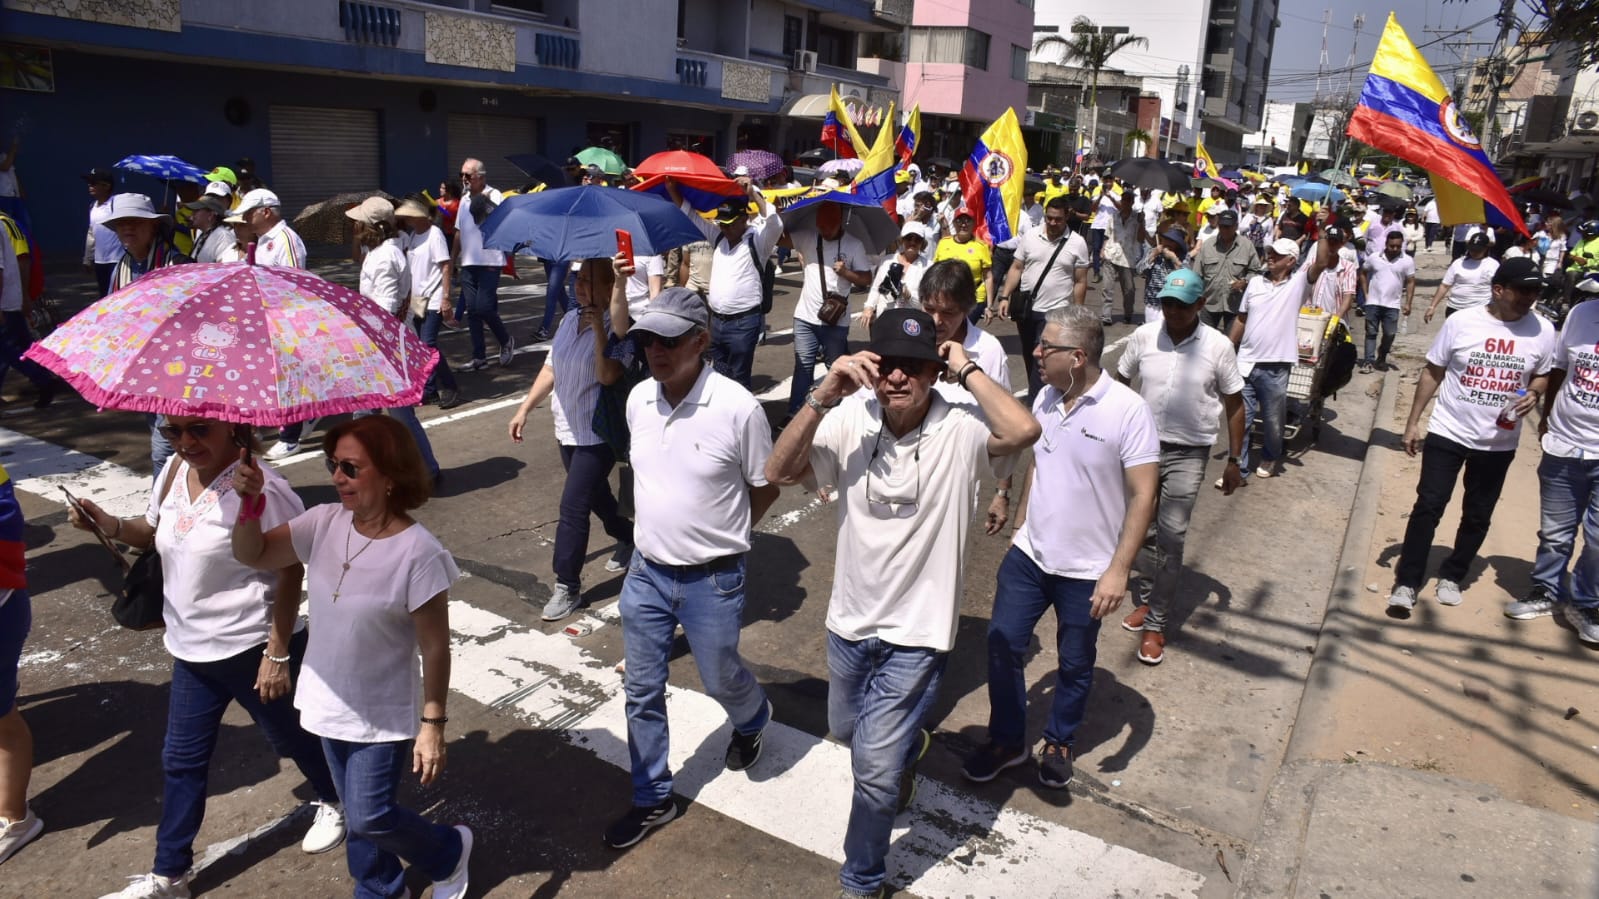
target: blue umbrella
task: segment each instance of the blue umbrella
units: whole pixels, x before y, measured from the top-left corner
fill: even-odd
[[[616,230],[623,230],[631,234],[635,256],[659,255],[670,249],[706,239],[697,226],[678,206],[651,194],[615,188],[585,185],[508,197],[481,224],[485,247],[507,251],[523,251],[554,263],[594,258],[609,258],[617,252]]]
[[[792,204],[780,213],[786,232],[814,229],[817,210],[822,203],[831,202],[845,207],[844,229],[861,241],[868,253],[886,252],[893,247],[900,234],[900,226],[896,224],[881,203],[847,191],[835,190],[802,199]]]
[[[1344,193],[1330,184],[1314,182],[1307,182],[1294,187],[1290,193],[1293,198],[1315,202],[1338,202],[1344,199]]]
[[[207,170],[202,169],[177,157],[169,155],[129,155],[115,164],[114,168],[145,174],[166,181],[182,181],[198,183],[205,183]]]

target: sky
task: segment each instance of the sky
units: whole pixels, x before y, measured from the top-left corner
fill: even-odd
[[[1492,18],[1501,4],[1496,0],[1465,0],[1446,3],[1433,0],[1280,0],[1279,19],[1281,23],[1274,44],[1268,100],[1290,102],[1309,101],[1315,98],[1323,29],[1323,10],[1331,10],[1331,23],[1327,30],[1327,52],[1330,70],[1336,70],[1334,89],[1342,93],[1350,77],[1347,71],[1352,44],[1357,40],[1352,24],[1356,14],[1363,13],[1366,19],[1355,46],[1356,69],[1353,76],[1353,91],[1358,94],[1390,11],[1394,12],[1412,41],[1418,45],[1446,86],[1454,90],[1454,73],[1462,68],[1465,60],[1486,55],[1498,29]],[[1425,29],[1459,30],[1475,25],[1476,30],[1454,35],[1430,33]],[[1472,41],[1484,42],[1473,47],[1463,44]]]

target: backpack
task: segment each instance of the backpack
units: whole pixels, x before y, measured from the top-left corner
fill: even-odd
[[[764,315],[770,314],[773,308],[775,295],[776,259],[768,258],[763,262],[758,255],[753,237],[749,237],[744,242],[750,253],[753,262],[760,273],[761,291],[760,311]]]

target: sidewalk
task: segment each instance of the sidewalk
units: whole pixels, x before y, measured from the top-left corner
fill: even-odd
[[[1265,821],[1238,894],[1249,897],[1320,896],[1358,888],[1362,895],[1599,895],[1599,711],[1594,702],[1596,649],[1584,646],[1564,620],[1513,621],[1502,616],[1503,603],[1526,593],[1538,524],[1538,447],[1534,427],[1525,429],[1484,550],[1464,581],[1465,603],[1453,609],[1436,603],[1429,581],[1410,620],[1389,619],[1384,607],[1421,464],[1398,447],[1425,352],[1442,318],[1396,343],[1398,370],[1387,373],[1336,581],[1287,758],[1268,798]],[[1435,537],[1434,563],[1446,552],[1459,519],[1459,493]]]

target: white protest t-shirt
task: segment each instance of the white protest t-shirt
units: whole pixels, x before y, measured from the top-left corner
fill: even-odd
[[[1310,264],[1308,261],[1283,282],[1273,283],[1264,274],[1252,277],[1243,292],[1239,312],[1248,316],[1237,356],[1241,374],[1246,377],[1257,363],[1296,362],[1298,358],[1297,331],[1298,314],[1309,293],[1308,274]]]
[[[1447,297],[1447,308],[1461,310],[1486,304],[1491,298],[1491,281],[1500,263],[1489,256],[1479,260],[1464,256],[1453,261],[1445,273],[1442,284],[1450,288]]]
[[[1526,389],[1532,377],[1547,373],[1552,367],[1556,349],[1555,331],[1549,321],[1532,312],[1511,323],[1494,318],[1485,305],[1461,311],[1447,319],[1427,353],[1427,362],[1446,368],[1428,430],[1469,448],[1486,451],[1515,450],[1521,422],[1507,431],[1496,423],[1502,408],[1515,397],[1516,390]]]
[[[311,626],[309,641],[294,699],[304,729],[319,736],[355,743],[395,742],[415,738],[422,708],[420,656],[411,613],[450,587],[460,574],[452,557],[421,524],[413,524],[398,534],[372,541],[353,530],[353,514],[337,503],[317,506],[288,522],[295,554],[305,564]]]
[[[257,571],[236,561],[232,548],[232,529],[239,512],[239,499],[232,486],[233,465],[226,469],[191,502],[186,486],[190,466],[175,454],[157,477],[144,520],[155,528],[155,546],[160,554],[164,592],[163,617],[166,627],[162,640],[173,657],[192,663],[217,662],[261,645],[268,639],[277,573]],[[263,530],[269,530],[304,512],[303,504],[284,478],[269,466],[260,465],[265,479],[263,495],[268,499],[262,519]],[[171,466],[178,466],[164,503],[157,504]]]
[[[846,269],[853,271],[871,271],[871,263],[861,241],[853,235],[844,232],[837,240],[820,238],[821,257],[815,259],[820,235],[815,229],[790,232],[791,244],[805,257],[804,280],[793,318],[815,325],[823,324],[818,316],[824,297],[824,292],[848,295],[853,286],[833,269],[836,260],[843,259]],[[847,317],[840,320],[838,324],[846,327],[850,322]]]
[[[1366,257],[1365,268],[1368,273],[1367,306],[1401,309],[1405,282],[1415,276],[1415,262],[1411,256],[1401,253],[1397,260],[1389,260],[1384,252]]]
[[[426,299],[426,311],[441,311],[443,294],[443,273],[441,265],[451,262],[451,256],[447,241],[441,229],[431,225],[426,234],[414,237],[407,254],[411,280],[411,299]]]
[[[1565,380],[1555,397],[1542,445],[1545,452],[1557,456],[1570,458],[1599,459],[1599,302],[1584,302],[1572,308],[1558,338],[1552,367],[1566,370]]]

